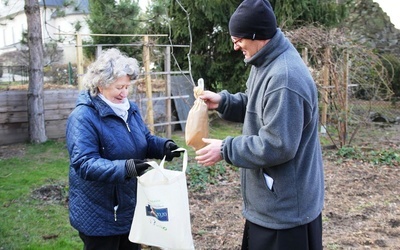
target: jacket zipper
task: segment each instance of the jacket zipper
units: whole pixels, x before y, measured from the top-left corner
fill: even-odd
[[[130,133],[131,131],[129,127],[129,125],[126,121],[125,123],[127,128]]]
[[[114,206],[114,220],[117,221],[117,210],[119,205],[115,205],[117,206]]]
[[[117,192],[117,188],[115,185],[114,190],[114,208],[113,206],[114,212],[114,221],[117,221],[117,212],[119,205]]]

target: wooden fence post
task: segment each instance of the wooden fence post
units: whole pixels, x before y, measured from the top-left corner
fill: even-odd
[[[144,37],[143,48],[143,57],[145,72],[146,93],[147,101],[147,108],[146,119],[149,129],[152,134],[154,134],[154,114],[153,116],[154,110],[153,112],[152,88],[150,70],[150,59],[149,40],[149,36],[145,35]]]
[[[308,48],[306,47],[305,46],[302,50],[302,58],[305,64],[308,66]]]
[[[341,116],[342,116],[340,120],[339,119],[340,125],[340,137],[341,146],[342,146],[346,145],[347,137],[347,132],[348,112],[348,76],[349,70],[348,65],[349,55],[350,54],[345,51],[344,50],[343,63],[343,81],[342,98],[342,102],[341,109],[342,107],[342,112],[340,112]]]
[[[323,76],[323,85],[321,89],[321,123],[321,133],[326,133],[327,117],[327,113],[329,102],[328,94],[329,82],[329,60],[331,52],[330,51],[330,47],[326,47],[324,55]]]
[[[83,67],[83,52],[82,39],[80,34],[79,33],[75,33],[76,37],[77,59],[77,74],[78,86],[79,90],[81,90],[83,89],[82,82],[82,77],[84,72]]]
[[[166,46],[165,51],[165,58],[164,62],[166,75],[166,87],[165,85],[167,98],[166,101],[166,117],[168,125],[167,124],[166,133],[166,137],[169,138],[171,137],[172,133],[171,118],[172,114],[171,107],[171,80],[170,69],[171,71],[170,62],[171,54],[170,50],[170,46]]]

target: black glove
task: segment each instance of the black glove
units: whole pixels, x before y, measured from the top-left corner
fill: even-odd
[[[150,166],[149,164],[145,163],[145,161],[144,160],[134,159],[128,159],[126,162],[125,166],[127,175],[128,178],[132,177],[141,176]]]
[[[166,157],[166,161],[173,161],[171,160],[175,157],[180,157],[181,152],[179,151],[171,152],[174,150],[178,149],[178,147],[174,141],[170,140],[167,140],[164,146],[164,154]]]

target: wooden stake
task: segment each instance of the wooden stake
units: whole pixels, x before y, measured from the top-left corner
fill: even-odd
[[[77,58],[77,74],[78,86],[79,90],[82,90],[83,88],[82,81],[82,77],[84,72],[83,67],[83,54],[82,39],[80,34],[78,33],[76,33],[76,40]]]
[[[321,132],[325,132],[325,129],[327,125],[327,113],[329,102],[328,96],[329,78],[329,65],[330,51],[330,47],[325,48],[325,54],[323,70],[323,85],[321,91]]]
[[[152,88],[150,72],[150,59],[149,40],[149,36],[145,35],[147,36],[144,36],[143,51],[143,56],[145,72],[146,93],[147,101],[147,112],[146,119],[148,127],[151,133],[154,134],[154,121],[152,97]]]
[[[342,101],[343,103],[342,107],[343,109],[341,113],[343,117],[342,116],[341,123],[341,132],[342,136],[341,140],[342,146],[346,145],[347,137],[347,132],[348,112],[348,76],[349,70],[348,65],[349,55],[345,50],[344,53],[344,60],[343,65],[344,63],[343,80],[343,97]]]
[[[172,133],[171,118],[172,114],[171,107],[171,75],[167,73],[166,78],[166,97],[167,95],[166,104],[166,117],[168,125],[167,124],[166,133],[166,137],[169,138],[171,137]],[[170,72],[171,69],[170,64],[171,53],[170,52],[170,46],[165,47],[165,59],[164,63],[165,67],[165,72]]]

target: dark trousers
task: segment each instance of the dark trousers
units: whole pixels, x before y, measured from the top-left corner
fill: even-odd
[[[82,234],[84,233],[79,232],[79,235],[82,240],[84,244],[84,250],[140,250],[141,248],[139,244],[134,243],[130,242],[128,238],[128,234],[124,235],[108,236],[89,236]]]
[[[322,250],[322,218],[320,214],[315,220],[307,224],[299,226],[294,228],[281,230],[276,230],[262,227],[246,220],[242,244],[242,250]]]

